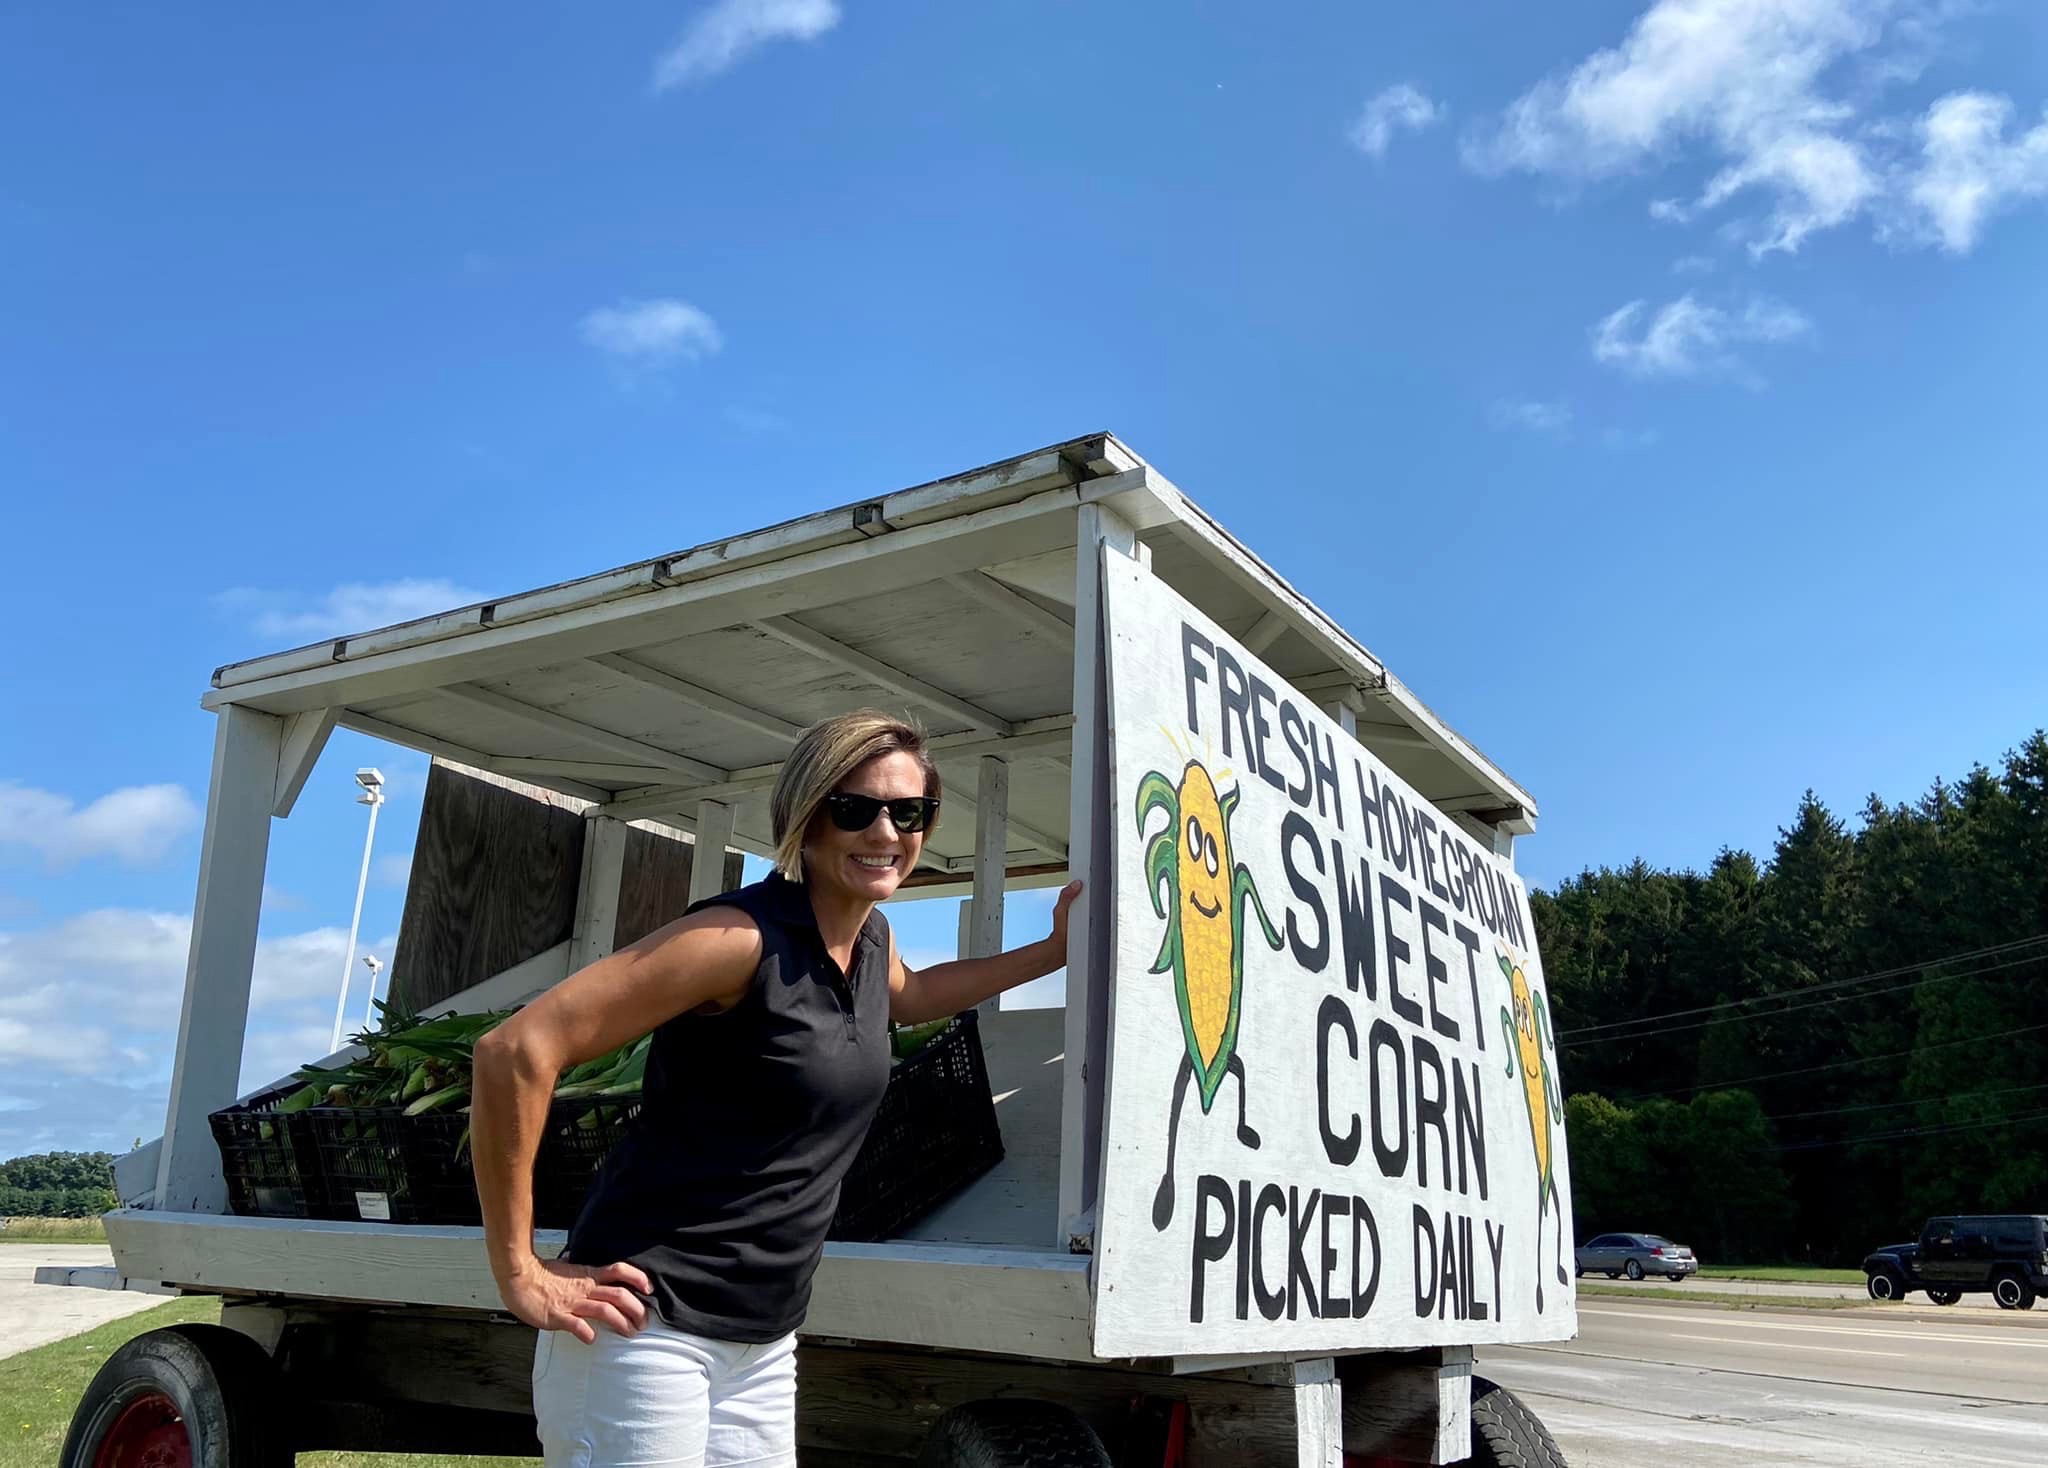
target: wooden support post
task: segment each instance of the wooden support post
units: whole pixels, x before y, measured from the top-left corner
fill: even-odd
[[[272,810],[276,798],[284,720],[231,703],[219,711],[182,1010],[157,1177],[156,1207],[179,1212],[225,1213],[226,1195],[219,1154],[210,1132],[208,1114],[236,1100],[245,1035]]]
[[[1491,833],[1491,844],[1493,853],[1512,868],[1513,862],[1514,834],[1503,826],[1493,826]]]
[[[971,895],[961,899],[959,906],[958,928],[956,946],[956,959],[964,959],[972,956],[973,931],[973,900]]]
[[[1009,769],[1004,761],[991,755],[980,759],[976,804],[976,844],[971,905],[969,957],[988,957],[1000,952],[1003,946],[1005,890],[1007,871]],[[1000,1003],[993,997],[977,1007],[984,1015],[995,1013]]]
[[[1321,711],[1338,723],[1343,732],[1354,741],[1357,739],[1357,713],[1344,698],[1337,697],[1319,705]]]
[[[283,818],[289,816],[306,781],[323,750],[341,711],[337,708],[328,707],[293,715],[286,721],[281,743],[272,809],[274,817]]]
[[[735,813],[733,805],[704,800],[698,806],[688,899],[691,905],[725,891],[725,851],[733,837]]]
[[[1295,1468],[1342,1468],[1344,1460],[1342,1408],[1342,1391],[1329,1358],[1296,1363],[1297,1381],[1292,1390],[1295,1413]]]
[[[628,823],[600,816],[587,820],[581,885],[572,933],[569,971],[573,973],[614,952],[622,880],[629,830]]]
[[[1091,1248],[1108,1078],[1109,971],[1113,961],[1114,889],[1110,744],[1101,545],[1149,566],[1149,549],[1138,540],[1135,526],[1103,504],[1084,504],[1080,510],[1076,550],[1075,643],[1068,863],[1070,872],[1087,885],[1069,915],[1061,1143],[1056,1248]]]

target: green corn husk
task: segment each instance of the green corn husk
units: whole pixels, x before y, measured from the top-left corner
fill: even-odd
[[[892,1058],[899,1063],[918,1053],[952,1022],[951,1016],[916,1025],[904,1026],[891,1031]]]

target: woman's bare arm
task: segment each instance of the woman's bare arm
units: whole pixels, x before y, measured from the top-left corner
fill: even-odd
[[[904,964],[891,936],[890,979],[892,1020],[901,1024],[915,1024],[959,1013],[1013,987],[1058,970],[1066,961],[1068,913],[1083,884],[1074,880],[1063,889],[1055,906],[1052,933],[1045,939],[988,957],[941,963],[924,970],[913,970]]]
[[[616,1049],[686,1011],[728,1008],[742,997],[760,961],[761,937],[752,920],[736,908],[713,907],[679,920],[570,976],[478,1042],[474,1062],[471,1144],[489,1261],[507,1308],[538,1329],[567,1329],[586,1342],[594,1339],[593,1321],[630,1335],[645,1321],[645,1306],[635,1293],[651,1293],[651,1283],[631,1264],[543,1265],[532,1250],[532,1172],[540,1135],[556,1080],[564,1069]]]

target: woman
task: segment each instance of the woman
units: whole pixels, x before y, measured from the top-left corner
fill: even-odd
[[[1067,914],[1080,883],[1061,892],[1048,939],[990,958],[908,969],[878,908],[912,871],[939,810],[942,783],[918,729],[902,720],[863,710],[821,722],[803,733],[779,775],[771,805],[777,869],[765,880],[700,905],[679,920],[573,975],[486,1037],[476,1048],[472,1137],[488,1254],[505,1306],[541,1332],[533,1370],[536,1415],[548,1467],[794,1465],[795,1338],[841,1185],[888,1083],[888,1020],[911,1023],[953,1014],[1064,964]],[[560,1260],[541,1261],[532,1250],[532,1160],[559,1072],[652,1031],[639,1124],[602,1169]]]

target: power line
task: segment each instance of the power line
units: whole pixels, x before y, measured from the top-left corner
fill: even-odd
[[[1764,1119],[1774,1122],[1809,1119],[1923,1105],[1943,1105],[1959,1101],[2048,1089],[2048,1082],[1977,1091],[1949,1093],[1945,1095],[1823,1109],[1805,1112],[1770,1115]]]
[[[2024,938],[1811,986],[1787,993],[1754,996],[1672,1011],[1557,1031],[1558,1041],[1619,1029],[1656,1024],[1664,1020],[1684,1018],[1752,1005],[1772,1003],[1788,999],[1800,999],[1853,987],[1857,985],[1919,972],[1944,964],[1973,961],[2007,954],[2016,949],[2048,945],[2048,932]]]
[[[1854,1137],[1783,1145],[1771,1149],[1777,1152],[1792,1152],[1876,1142],[1902,1140],[1943,1135],[1987,1128],[2009,1126],[2048,1117],[2048,1107],[2033,1111],[1991,1120],[1948,1124]]]
[[[1858,1057],[1806,1067],[1639,1093],[1623,1099],[1630,1101],[1646,1100],[1688,1092],[1722,1089],[1852,1066],[1899,1059],[1919,1054],[1987,1040],[2005,1039],[2048,1030],[2048,1022],[2030,1026],[1996,1031],[1932,1044],[1917,1045],[1909,1049],[1874,1056]]]
[[[1803,1001],[1749,1014],[1721,1016],[1623,1034],[1598,1035],[1576,1041],[1567,1041],[1560,1035],[1560,1049],[1580,1049],[1592,1045],[1658,1037],[1701,1029],[1718,1024],[1734,1024],[1776,1017],[1841,1003],[1869,999],[1943,983],[1988,975],[2048,958],[2048,952],[2021,954],[1959,972],[1939,974],[1897,985],[1808,999],[1809,989],[1769,997]],[[1868,982],[1875,976],[1867,976],[1858,982]],[[1626,1023],[1652,1023],[1646,1020]]]

